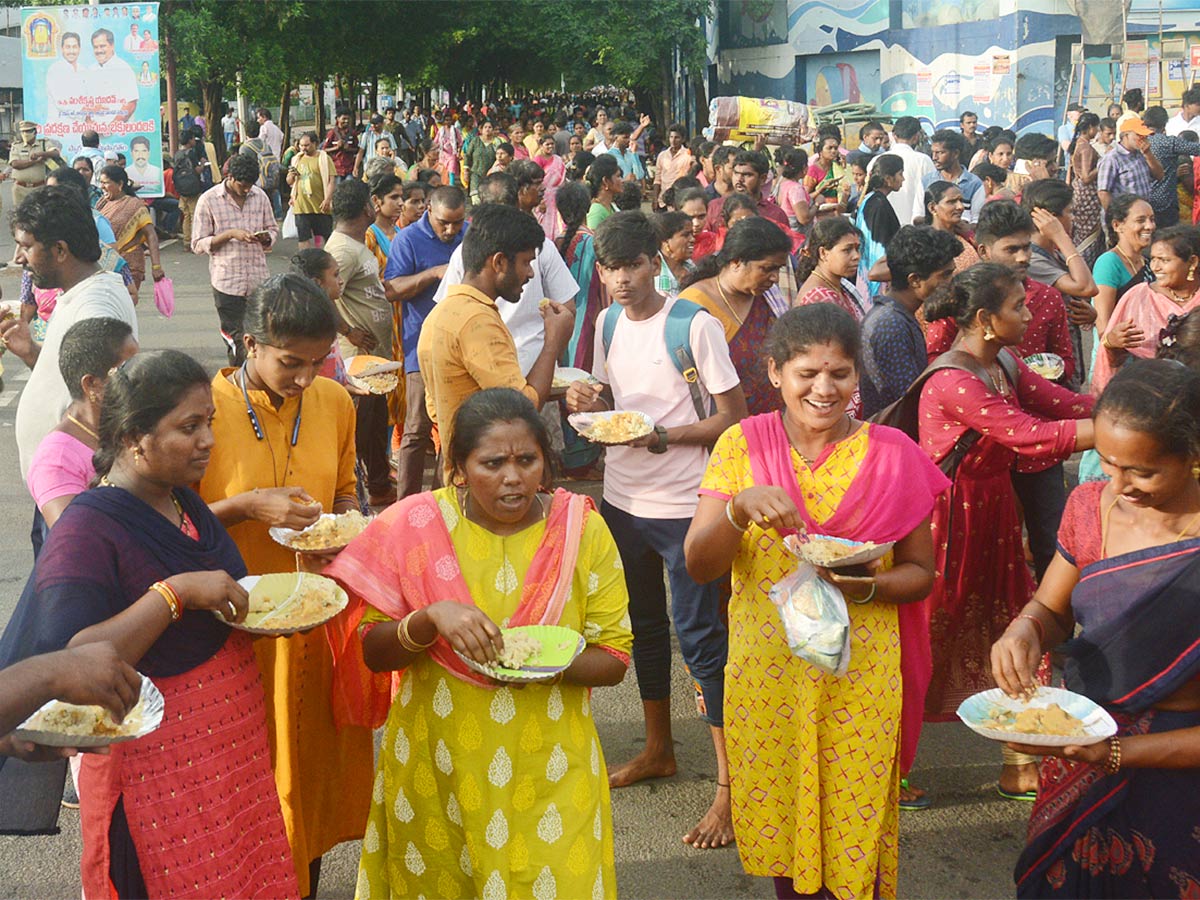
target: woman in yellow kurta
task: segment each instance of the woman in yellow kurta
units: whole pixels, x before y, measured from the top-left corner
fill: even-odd
[[[357,598],[341,622],[344,656],[335,648],[339,667],[360,651],[371,669],[384,674],[375,691],[358,691],[360,714],[371,723],[387,717],[359,870],[356,897],[614,897],[616,893],[609,793],[605,765],[591,713],[590,688],[622,681],[632,643],[623,573],[614,540],[587,498],[559,490],[552,496],[538,492],[548,479],[549,437],[533,405],[515,390],[493,389],[474,394],[457,413],[449,452],[458,485],[405,499],[387,510],[326,569]],[[503,643],[498,625],[557,624],[583,634],[587,647],[563,673],[519,689],[476,675],[455,652],[492,662]],[[398,692],[388,711],[390,673],[400,670]],[[365,687],[351,677],[348,688]]]
[[[293,571],[298,563],[293,552],[269,538],[269,526],[306,527],[321,511],[340,512],[357,508],[355,489],[354,408],[345,388],[317,374],[336,332],[333,306],[315,284],[299,275],[269,278],[247,301],[245,324],[247,362],[243,367],[222,369],[213,380],[215,445],[199,491],[231,534],[252,574]],[[371,731],[357,726],[337,727],[331,699],[332,659],[324,627],[303,634],[255,641],[255,651],[265,690],[273,767],[302,897],[315,893],[321,855],[338,843],[363,836],[370,795],[373,748]]]
[[[933,551],[929,520],[935,498],[949,483],[903,432],[854,420],[844,411],[857,386],[858,328],[851,315],[831,303],[792,308],[775,322],[765,347],[770,381],[782,396],[783,410],[752,417],[726,431],[715,446],[685,547],[689,571],[699,581],[716,577],[733,565],[725,712],[734,824],[739,854],[747,874],[775,877],[777,897],[793,897],[825,891],[838,898],[890,897],[896,893],[899,783],[901,767],[901,677],[908,695],[913,651],[920,657],[921,603],[933,582]],[[797,570],[797,561],[785,548],[781,536],[805,530],[860,541],[897,542],[889,555],[853,575],[818,569],[818,574],[839,588],[850,603],[850,671],[837,677],[793,655],[768,589]],[[928,641],[923,652],[928,681]]]

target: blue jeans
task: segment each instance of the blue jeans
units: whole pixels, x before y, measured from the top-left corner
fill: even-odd
[[[686,572],[683,544],[691,519],[651,519],[631,515],[603,501],[600,509],[617,545],[624,566],[633,634],[633,656],[641,699],[651,701],[669,699],[671,687],[671,654],[670,627],[673,621],[684,661],[702,699],[701,719],[714,726],[723,728],[723,685],[728,646],[727,629],[720,616],[718,581],[698,585]],[[664,581],[664,564],[671,591],[671,609],[668,617]]]

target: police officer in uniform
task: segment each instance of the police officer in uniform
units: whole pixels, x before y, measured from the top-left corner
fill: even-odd
[[[47,160],[53,160],[58,166],[63,163],[58,143],[45,139],[37,139],[37,124],[31,121],[23,120],[18,124],[19,140],[13,143],[10,154],[10,165],[12,169],[14,205],[18,206],[29,192],[45,184],[48,171]]]

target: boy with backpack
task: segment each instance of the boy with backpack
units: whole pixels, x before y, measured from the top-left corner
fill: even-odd
[[[282,167],[280,161],[266,140],[261,137],[261,126],[259,122],[251,120],[245,127],[247,138],[240,146],[240,152],[254,157],[259,162],[260,174],[257,184],[271,200],[274,213],[277,219],[281,211],[280,186],[282,178]]]
[[[621,787],[646,778],[672,775],[676,770],[670,719],[671,624],[673,620],[685,663],[697,687],[699,715],[710,724],[718,761],[717,795],[709,812],[683,840],[697,847],[722,846],[733,839],[723,727],[723,675],[727,652],[727,631],[720,613],[718,583],[698,584],[687,574],[682,545],[696,507],[710,447],[725,430],[747,415],[746,401],[719,322],[695,303],[664,297],[655,290],[659,244],[656,232],[643,212],[630,210],[613,214],[595,232],[595,247],[601,279],[615,303],[600,314],[596,323],[594,375],[600,384],[573,383],[565,400],[570,411],[596,412],[613,409],[645,412],[655,421],[654,431],[626,445],[608,447],[601,512],[615,539],[624,565],[634,642],[633,651],[646,725],[646,748],[631,761],[610,771],[610,786]],[[671,611],[668,617],[663,577],[664,565],[671,589]]]

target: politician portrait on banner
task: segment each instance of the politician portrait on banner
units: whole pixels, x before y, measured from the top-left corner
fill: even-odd
[[[141,3],[128,6],[137,13],[129,18],[97,17],[98,6],[24,7],[22,15],[24,117],[39,124],[39,133],[60,143],[64,159],[70,161],[79,153],[84,132],[95,131],[100,137],[100,150],[123,154],[140,196],[149,198],[163,195],[158,25],[158,3]]]

